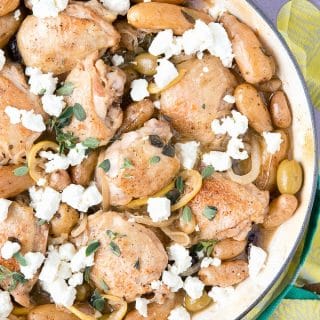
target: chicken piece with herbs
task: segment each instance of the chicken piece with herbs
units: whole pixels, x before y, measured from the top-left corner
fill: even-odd
[[[125,75],[119,68],[107,66],[99,57],[98,51],[89,56],[75,67],[67,77],[66,82],[72,83],[74,88],[72,94],[65,99],[69,106],[80,105],[82,112],[78,117],[74,117],[69,125],[63,129],[66,132],[71,132],[82,141],[88,138],[96,138],[99,142],[100,146],[107,144],[121,124],[123,115],[119,103],[122,96],[126,79]]]
[[[161,111],[170,118],[173,126],[182,136],[182,138],[196,140],[215,149],[223,149],[223,142],[224,140],[222,136],[215,136],[211,129],[211,122],[215,119],[223,117],[229,114],[233,106],[222,99],[227,95],[232,95],[235,87],[237,83],[235,78],[229,70],[222,65],[221,61],[217,58],[212,56],[207,55],[201,60],[195,58],[184,62],[179,65],[180,70],[185,70],[186,74],[178,83],[164,91],[161,96]]]
[[[111,212],[99,212],[88,217],[88,237],[89,241],[94,240],[99,241],[100,245],[98,250],[95,254],[95,263],[90,272],[90,277],[98,289],[105,290],[104,282],[109,288],[108,294],[123,297],[129,302],[134,301],[136,297],[152,291],[150,287],[151,282],[160,278],[162,273],[166,267],[169,259],[161,242],[153,232],[142,225],[127,221],[120,213]]]
[[[232,238],[236,240],[244,240],[251,229],[253,223],[262,223],[268,211],[269,197],[269,192],[260,190],[252,184],[246,185],[241,185],[230,180],[222,174],[215,173],[212,177],[205,180],[200,191],[189,204],[192,211],[195,216],[200,229],[200,239],[211,239],[222,240],[228,238]]]
[[[111,24],[115,18],[103,5],[96,0],[92,0],[88,2],[72,1],[65,10],[56,17],[44,18],[38,18],[32,15],[28,16],[23,22],[17,35],[17,39],[19,50],[26,66],[36,67],[40,69],[44,72],[52,72],[55,74],[61,74],[71,70],[76,65],[79,60],[83,59],[92,52],[99,50],[100,57],[109,48],[118,44],[120,40],[120,35]]]
[[[6,241],[18,242],[21,247],[20,251],[22,255],[32,252],[45,254],[47,245],[48,229],[48,225],[45,224],[40,226],[31,208],[25,205],[16,202],[12,202],[9,208],[7,217],[0,225],[0,249]],[[37,281],[37,276],[34,276],[33,278],[27,281],[22,281],[18,280],[17,285],[11,293],[17,303],[26,307],[30,306],[30,299],[29,294],[33,287]],[[19,272],[20,268],[18,262],[14,258],[7,260],[0,258],[0,266],[1,266],[11,271]],[[7,290],[12,279],[10,277],[5,279],[5,281],[0,282],[2,288]],[[20,276],[19,279],[23,279]]]
[[[35,114],[43,115],[44,114],[38,97],[30,93],[25,77],[20,66],[16,64],[7,63],[0,72],[0,117],[1,121],[0,128],[0,165],[5,165],[9,163],[16,164],[23,162],[27,153],[31,148],[35,140],[40,136],[40,132],[36,132],[28,129],[20,123],[11,123],[12,121],[6,111],[8,106],[16,108],[16,109],[29,111],[33,110]]]
[[[180,163],[170,142],[172,135],[169,125],[165,122],[154,119],[151,119],[145,123],[143,127],[137,130],[122,135],[119,140],[114,142],[111,146],[101,153],[98,162],[99,166],[96,172],[96,178],[103,193],[105,185],[109,190],[110,200],[110,205],[126,205],[134,198],[139,198],[149,196],[154,194],[169,184],[178,172],[180,167]]]

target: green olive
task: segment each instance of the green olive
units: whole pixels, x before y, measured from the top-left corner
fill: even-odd
[[[208,295],[206,291],[204,291],[202,296],[198,299],[194,300],[187,295],[185,297],[184,304],[187,310],[191,312],[198,312],[206,308],[212,301],[212,300]]]
[[[77,294],[76,295],[76,300],[80,302],[83,302],[87,300],[91,294],[91,287],[86,283],[76,287]]]
[[[144,75],[151,76],[155,74],[156,73],[157,63],[157,57],[152,55],[148,53],[142,53],[137,56],[136,57],[134,61],[134,66],[135,70]]]
[[[297,193],[301,189],[303,178],[303,173],[301,165],[297,161],[293,160],[290,161],[287,159],[281,162],[277,170],[277,185],[280,193],[285,194],[289,194],[293,195]]]
[[[179,220],[179,224],[180,230],[187,234],[189,234],[193,233],[195,229],[196,223],[194,215],[191,214],[191,218],[190,221],[186,221],[183,217],[182,215]]]

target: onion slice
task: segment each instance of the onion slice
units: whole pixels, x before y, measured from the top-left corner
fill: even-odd
[[[187,247],[191,244],[191,240],[189,236],[185,233],[181,231],[172,230],[168,227],[164,227],[160,229],[173,241],[185,247]]]

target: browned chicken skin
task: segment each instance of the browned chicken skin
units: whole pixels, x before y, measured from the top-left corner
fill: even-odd
[[[0,16],[4,16],[13,11],[19,6],[20,0],[1,0],[0,3]]]
[[[195,216],[200,229],[200,239],[213,239],[222,240],[228,238],[233,238],[236,240],[244,240],[251,228],[252,223],[262,223],[267,212],[269,201],[269,192],[261,191],[252,184],[244,186],[236,183],[230,180],[221,174],[215,173],[211,179],[205,179],[201,190],[189,204],[192,211]],[[215,217],[210,221],[203,213],[206,206],[216,207],[217,211]]]
[[[136,223],[130,223],[118,213],[109,211],[111,212],[99,212],[88,217],[88,230],[89,240],[100,240],[100,246],[95,255],[95,262],[90,274],[91,278],[97,287],[104,290],[101,284],[103,280],[111,290],[107,293],[120,297],[124,297],[128,301],[132,301],[137,297],[151,291],[150,284],[153,280],[158,280],[167,265],[168,261],[167,255],[161,242],[152,231],[143,226]],[[111,240],[118,247],[112,249],[110,244]],[[112,232],[113,236],[107,235],[107,229]],[[138,263],[140,267],[134,267]]]
[[[20,66],[16,64],[7,63],[0,73],[0,117],[1,121],[0,130],[0,165],[4,165],[8,163],[16,164],[22,162],[28,151],[32,146],[34,142],[40,135],[40,133],[29,130],[22,126],[22,124],[11,124],[9,118],[4,111],[8,105],[19,109],[30,110],[34,110],[34,113],[40,114],[44,114],[38,97],[30,93],[29,88],[26,82],[25,77]]]
[[[10,39],[16,32],[22,21],[22,17],[17,20],[14,16],[14,13],[10,13],[4,16],[0,16],[0,48],[2,48],[8,43]]]
[[[18,46],[23,59],[26,65],[39,68],[44,72],[52,72],[55,74],[60,74],[71,70],[76,65],[79,60],[83,59],[92,52],[99,50],[101,56],[107,49],[119,43],[120,37],[118,33],[111,24],[112,17],[108,10],[100,3],[96,0],[92,0],[88,2],[72,1],[66,9],[55,18],[47,18],[41,19],[34,16],[28,16],[23,22],[17,35]]]
[[[168,143],[172,136],[169,125],[165,122],[154,119],[151,119],[140,129],[122,135],[119,141],[114,142],[111,146],[101,153],[98,164],[107,158],[110,162],[110,169],[107,173],[100,168],[97,169],[96,174],[97,182],[101,185],[102,179],[105,179],[109,188],[110,198],[111,205],[124,205],[130,202],[134,198],[138,198],[153,195],[170,183],[178,172],[181,164],[175,155],[171,157],[163,154],[163,146]],[[162,142],[162,147],[158,147],[151,144],[149,138],[150,135],[158,136]],[[156,163],[150,163],[151,157],[158,157],[161,159]]]
[[[214,148],[221,149],[222,137],[214,135],[211,129],[211,122],[215,119],[222,117],[230,113],[232,105],[223,101],[224,96],[228,94],[232,94],[237,83],[234,77],[228,69],[224,67],[219,59],[212,56],[207,55],[201,60],[195,58],[184,62],[179,65],[179,69],[185,69],[187,72],[183,79],[176,84],[162,93],[161,98],[161,111],[170,118],[173,126],[184,138],[196,140],[200,142],[204,145],[208,145]],[[208,73],[203,71],[205,67],[209,69]]]
[[[66,98],[67,104],[71,106],[78,102],[83,107],[86,112],[86,120],[80,121],[74,117],[70,125],[64,128],[65,132],[71,131],[82,141],[91,137],[98,139],[101,145],[107,144],[121,124],[123,115],[119,103],[121,97],[123,92],[126,79],[123,71],[119,68],[107,66],[99,57],[98,51],[90,55],[76,66],[67,77],[66,82],[71,82],[75,88],[70,96]]]
[[[46,252],[48,232],[48,225],[39,226],[33,212],[32,208],[29,207],[16,202],[14,202],[9,206],[8,216],[6,220],[0,224],[0,248],[10,237],[18,240],[21,246],[21,253],[24,254],[28,252],[39,252],[44,253]],[[19,284],[11,293],[16,302],[26,307],[30,305],[29,293],[37,280],[37,276],[23,284]],[[12,266],[14,270],[18,269],[14,259],[13,260]],[[0,260],[0,264],[9,267],[1,258]],[[6,290],[6,284],[1,282],[1,286]]]

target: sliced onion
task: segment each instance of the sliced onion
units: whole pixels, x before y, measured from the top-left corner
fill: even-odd
[[[164,227],[160,229],[173,241],[185,247],[187,247],[191,244],[191,240],[189,236],[185,233],[181,231],[171,230],[171,229],[167,227]]]
[[[78,226],[75,227],[71,232],[71,237],[75,238],[82,234],[86,229],[87,227],[88,220],[88,216],[86,214],[82,213],[81,214]]]
[[[97,319],[93,316],[91,316],[89,315],[84,313],[73,306],[69,307],[66,307],[68,310],[80,319],[83,320],[95,320]]]
[[[151,218],[148,216],[139,216],[131,215],[131,216],[135,221],[135,222],[146,225],[154,227],[160,227],[158,228],[167,227],[170,225],[175,222],[175,220],[179,219],[180,215],[180,214],[178,215],[171,215],[169,219],[159,222],[153,222]]]
[[[243,175],[239,175],[235,174],[232,168],[228,170],[228,174],[231,180],[235,182],[240,184],[245,185],[249,184],[256,180],[259,175],[260,171],[261,163],[261,153],[260,146],[256,138],[252,136],[251,153],[251,169],[247,174]]]
[[[123,299],[116,296],[103,294],[102,297],[108,300],[108,302],[112,305],[118,304],[120,305],[119,309],[116,310],[111,313],[107,318],[109,320],[122,320],[125,316],[127,312],[128,307],[127,302],[123,300]]]

